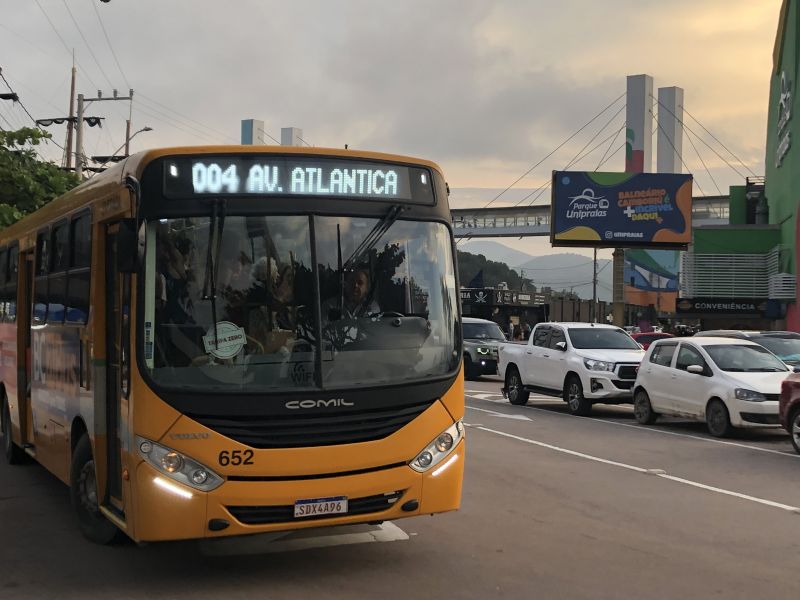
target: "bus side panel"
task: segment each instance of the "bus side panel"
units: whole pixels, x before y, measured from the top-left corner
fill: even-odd
[[[23,419],[19,411],[24,408],[18,397],[18,370],[17,330],[16,323],[10,322],[0,323],[0,375],[9,405],[9,410],[11,414],[12,432],[12,438],[18,445],[22,444],[22,433],[19,429]]]
[[[37,460],[64,482],[69,484],[70,448],[69,434],[73,417],[80,413],[79,402],[80,397],[78,380],[80,343],[80,328],[72,326],[50,324],[34,329],[32,333],[32,358],[33,362],[31,399],[33,420],[34,442]]]

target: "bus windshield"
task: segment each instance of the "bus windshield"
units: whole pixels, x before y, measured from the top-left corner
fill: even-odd
[[[448,374],[456,368],[459,354],[457,297],[450,239],[446,226],[440,223],[395,220],[397,211],[389,218],[209,215],[176,219],[162,219],[147,223],[146,269],[145,274],[144,364],[154,383],[173,388],[235,392],[288,391],[400,383]]]

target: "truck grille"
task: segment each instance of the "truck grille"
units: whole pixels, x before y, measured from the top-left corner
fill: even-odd
[[[638,365],[622,365],[618,367],[618,375],[620,379],[624,379],[635,380],[637,376],[637,369]]]
[[[251,525],[258,525],[291,522],[297,522],[383,512],[392,507],[403,495],[403,490],[394,492],[359,498],[348,499],[348,513],[294,518],[294,505],[254,506],[227,506],[226,508],[234,518],[244,524]]]
[[[402,428],[430,407],[434,400],[411,405],[354,412],[337,411],[329,415],[313,414],[306,415],[298,414],[263,417],[244,416],[226,417],[196,415],[190,416],[206,427],[229,438],[254,448],[282,448],[323,446],[371,441],[385,438]]]

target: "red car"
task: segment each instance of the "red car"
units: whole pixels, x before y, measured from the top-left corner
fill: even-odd
[[[630,335],[634,340],[642,345],[644,350],[647,350],[652,342],[661,339],[674,337],[672,334],[656,332],[649,332],[645,333],[635,333]]]
[[[791,374],[783,381],[779,401],[779,417],[781,425],[786,429],[790,436],[793,445],[796,451],[800,454],[800,373],[795,372]]]

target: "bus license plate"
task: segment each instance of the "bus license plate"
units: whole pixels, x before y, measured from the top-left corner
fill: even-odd
[[[348,499],[344,496],[337,497],[297,500],[294,506],[294,517],[299,518],[324,515],[345,514],[348,512]]]

